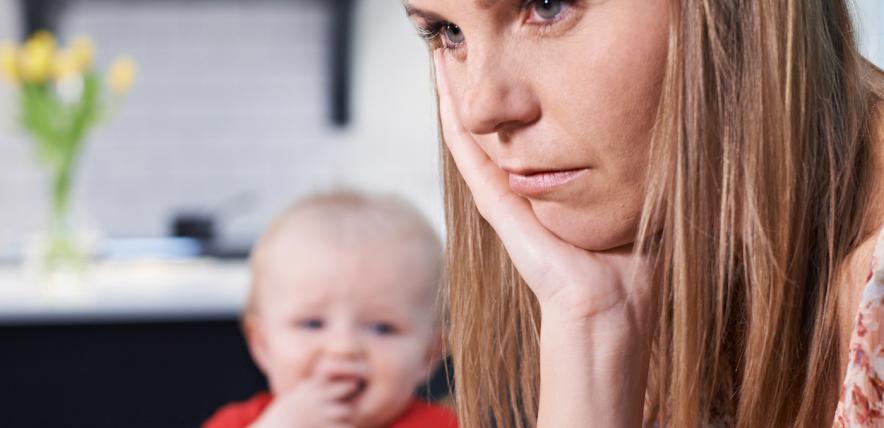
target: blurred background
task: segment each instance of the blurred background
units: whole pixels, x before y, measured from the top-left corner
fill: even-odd
[[[195,426],[224,402],[246,399],[264,383],[250,362],[236,321],[249,277],[245,260],[249,247],[270,219],[300,195],[343,187],[399,193],[418,206],[443,233],[433,94],[426,51],[397,1],[385,0],[20,0],[0,0],[0,39],[20,43],[34,30],[51,29],[61,46],[80,34],[88,36],[95,44],[95,69],[106,70],[116,55],[131,55],[138,67],[135,83],[108,120],[101,122],[86,136],[72,184],[71,208],[76,226],[99,240],[90,247],[92,261],[85,274],[47,284],[39,272],[23,268],[34,237],[46,228],[50,211],[50,176],[36,161],[35,144],[19,126],[19,100],[14,86],[0,82],[0,385],[4,426]]]
[[[95,40],[99,68],[117,54],[131,55],[139,65],[138,81],[113,120],[95,129],[85,150],[76,189],[84,209],[107,236],[162,236],[168,232],[169,221],[177,214],[198,212],[219,219],[219,235],[238,244],[250,242],[270,217],[299,194],[330,186],[351,185],[402,192],[441,223],[436,157],[434,114],[427,56],[397,1],[201,0],[34,0],[28,1],[0,0],[0,39],[18,39],[25,31],[20,4],[29,4],[28,10],[49,9],[37,25],[52,25],[62,41],[83,33]],[[33,167],[31,146],[16,134],[12,98],[7,92],[1,100],[0,197],[7,207],[0,222],[0,248],[13,249],[24,231],[42,227],[44,177]]]
[[[249,279],[245,258],[253,241],[273,215],[304,194],[343,187],[400,193],[417,205],[442,233],[443,226],[434,105],[427,53],[396,0],[0,0],[0,39],[19,43],[36,30],[50,29],[63,44],[81,34],[95,41],[95,68],[105,70],[116,55],[130,55],[137,63],[137,79],[108,120],[102,121],[86,137],[72,181],[71,222],[88,237],[88,266],[81,272],[49,280],[30,260],[50,219],[50,176],[37,162],[32,137],[18,126],[19,102],[14,85],[0,84],[0,400],[4,407],[3,426],[196,426],[222,403],[246,398],[264,385],[248,357],[236,320]],[[879,66],[884,63],[884,7],[879,0],[855,1],[863,52]],[[445,383],[438,379],[423,393],[441,395]]]

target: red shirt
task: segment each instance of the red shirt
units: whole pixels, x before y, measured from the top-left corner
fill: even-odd
[[[257,420],[272,400],[272,396],[268,393],[260,393],[246,401],[229,404],[221,408],[207,421],[203,424],[202,428],[244,428]],[[426,403],[415,399],[408,409],[389,428],[457,428],[457,417],[447,408]]]

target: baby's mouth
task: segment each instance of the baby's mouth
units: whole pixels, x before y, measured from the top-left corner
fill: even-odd
[[[352,392],[342,398],[342,402],[350,404],[355,404],[363,394],[367,387],[367,380],[360,378],[355,379],[356,385]]]

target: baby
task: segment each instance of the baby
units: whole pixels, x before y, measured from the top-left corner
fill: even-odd
[[[396,198],[341,192],[311,197],[296,204],[280,216],[260,238],[251,256],[253,283],[242,321],[251,356],[268,380],[270,392],[259,394],[247,402],[230,404],[218,411],[203,428],[240,427],[423,427],[456,427],[456,418],[449,410],[418,401],[412,393],[431,374],[442,356],[443,343],[436,302],[441,273],[441,246],[433,230],[413,208]]]

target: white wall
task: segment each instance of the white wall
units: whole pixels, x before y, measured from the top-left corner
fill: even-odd
[[[170,214],[181,209],[212,209],[229,204],[225,233],[231,240],[246,241],[255,236],[270,218],[296,197],[312,191],[344,186],[402,193],[420,207],[441,230],[442,220],[433,102],[426,51],[404,15],[400,2],[385,0],[361,0],[357,11],[354,54],[353,123],[343,130],[328,125],[327,12],[322,2],[79,2],[69,9],[61,31],[64,37],[83,32],[95,38],[99,46],[98,64],[107,65],[114,54],[129,53],[141,63],[138,84],[117,116],[90,137],[76,191],[90,218],[110,236],[164,235]],[[0,252],[42,224],[46,210],[43,176],[32,164],[30,146],[10,122],[0,137]],[[0,29],[8,29],[16,15],[10,12],[15,0],[0,0]],[[7,110],[0,120],[12,117]]]
[[[358,0],[354,69],[354,124],[341,141],[335,156],[336,174],[344,182],[364,184],[372,188],[393,189],[407,195],[431,215],[435,224],[442,230],[442,191],[438,159],[437,130],[433,87],[430,78],[429,53],[406,17],[400,2],[389,0]]]
[[[403,193],[421,207],[441,230],[441,188],[438,169],[435,119],[427,53],[402,12],[400,2],[389,0],[359,0],[354,51],[353,124],[341,131],[327,126],[327,81],[324,16],[316,2],[303,1],[274,4],[266,2],[201,2],[101,2],[73,7],[62,31],[68,34],[84,31],[98,39],[100,63],[106,64],[114,53],[132,53],[141,63],[140,81],[117,117],[91,137],[76,191],[95,222],[110,236],[155,235],[165,234],[168,216],[179,209],[208,209],[234,200],[224,232],[235,240],[254,237],[272,215],[296,197],[310,191],[343,185]],[[31,147],[15,129],[11,91],[6,85],[0,85],[0,255],[28,232],[40,228],[46,211],[43,174],[31,163]],[[884,3],[880,0],[855,0],[864,52],[880,66],[884,63]],[[0,0],[0,40],[18,36],[17,0]]]
[[[877,65],[884,68],[884,2],[881,0],[853,0],[855,8],[855,15],[859,29],[860,41],[864,55]]]

